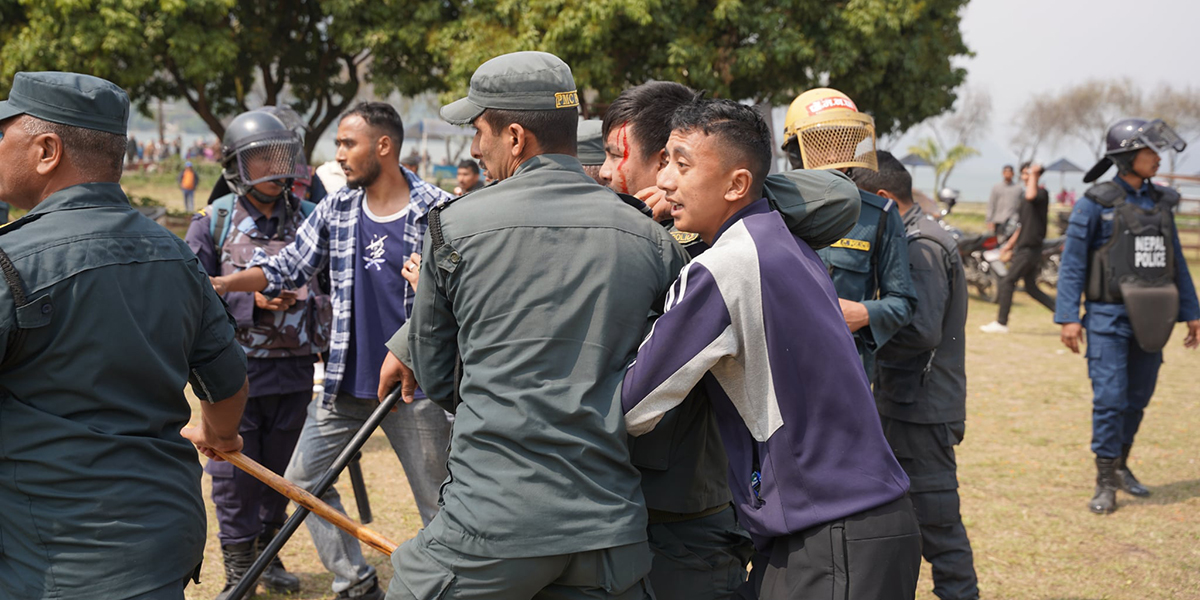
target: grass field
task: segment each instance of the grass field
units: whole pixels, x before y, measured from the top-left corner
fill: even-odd
[[[1177,331],[1167,350],[1157,392],[1146,414],[1130,466],[1155,494],[1143,501],[1120,495],[1121,510],[1110,516],[1095,516],[1085,509],[1093,487],[1094,469],[1090,452],[1090,389],[1084,359],[1065,350],[1058,341],[1058,331],[1046,310],[1018,292],[1008,336],[979,333],[978,326],[994,319],[995,305],[973,300],[968,325],[969,418],[966,439],[959,449],[962,511],[974,548],[984,598],[1062,600],[1200,599],[1200,470],[1194,445],[1200,422],[1195,388],[1200,355],[1182,349],[1182,330]],[[400,466],[381,433],[367,444],[363,462],[376,521],[370,527],[399,542],[414,536],[421,524]],[[321,565],[304,528],[283,551],[283,561],[303,579],[303,592],[290,598],[304,600],[330,597],[331,577]],[[224,583],[212,507],[202,585],[189,588],[188,599],[211,599]],[[386,582],[392,571],[383,556],[367,548],[365,554]],[[924,565],[918,599],[933,600],[928,565]],[[345,482],[339,488],[352,515],[351,491]]]
[[[963,516],[971,538],[984,599],[1091,600],[1200,599],[1200,466],[1194,444],[1200,429],[1200,410],[1197,406],[1196,377],[1200,370],[1200,354],[1182,349],[1183,329],[1178,329],[1167,350],[1156,394],[1147,412],[1130,465],[1155,495],[1142,501],[1120,494],[1121,509],[1111,516],[1096,516],[1087,511],[1095,473],[1089,446],[1091,403],[1085,360],[1063,349],[1049,312],[1018,291],[1008,335],[983,335],[977,327],[994,319],[997,306],[972,299],[967,331],[968,425],[965,441],[958,449]],[[421,524],[402,470],[381,433],[365,446],[363,464],[375,518],[371,528],[400,543],[416,534]],[[282,552],[283,561],[302,579],[303,590],[291,600],[329,599],[332,578],[320,563],[304,527]],[[208,542],[201,585],[189,587],[188,599],[212,599],[224,584],[222,562],[210,505]],[[981,207],[959,206],[953,220],[967,230],[981,227]],[[367,548],[363,552],[385,583],[390,580],[391,566],[383,555]],[[924,564],[918,599],[933,600],[928,564]],[[338,486],[349,512],[356,514],[349,484]]]

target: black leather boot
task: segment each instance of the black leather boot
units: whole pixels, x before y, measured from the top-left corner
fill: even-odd
[[[1097,474],[1095,494],[1089,503],[1089,509],[1095,514],[1109,514],[1117,510],[1116,493],[1118,486],[1117,468],[1120,462],[1119,458],[1096,457]]]
[[[299,591],[301,586],[298,578],[287,571],[277,554],[263,572],[259,580],[271,593],[294,593]],[[279,526],[266,526],[263,532],[258,539],[256,557],[263,551],[279,531]]]
[[[239,584],[252,565],[257,555],[254,540],[230,545],[221,545],[226,579],[226,584],[220,593],[216,596],[216,600],[226,600],[235,587]],[[252,587],[248,597],[254,597],[255,593]]]
[[[1122,453],[1120,465],[1118,467],[1117,476],[1119,489],[1127,493],[1136,497],[1147,497],[1151,495],[1151,491],[1139,482],[1128,467],[1127,463],[1131,448],[1131,444],[1126,444],[1122,446]]]

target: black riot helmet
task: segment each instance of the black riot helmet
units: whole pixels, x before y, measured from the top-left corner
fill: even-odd
[[[275,116],[265,111],[250,111],[237,116],[226,129],[222,144],[223,176],[233,191],[242,196],[250,195],[262,202],[273,202],[285,196],[297,174],[297,157],[302,149],[302,145],[294,132]],[[277,181],[285,191],[279,195],[272,197],[255,190],[253,186],[268,181]]]
[[[1084,178],[1084,183],[1091,183],[1104,174],[1114,164],[1118,166],[1119,173],[1123,174],[1131,171],[1134,157],[1138,151],[1144,148],[1150,148],[1156,152],[1160,152],[1170,149],[1181,153],[1188,145],[1170,126],[1160,119],[1150,121],[1132,118],[1122,120],[1111,126],[1106,135],[1106,155],[1088,171]]]

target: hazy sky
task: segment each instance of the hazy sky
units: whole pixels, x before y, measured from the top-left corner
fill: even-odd
[[[1093,78],[1130,77],[1135,83],[1151,89],[1161,82],[1200,87],[1200,1],[1183,0],[974,0],[966,7],[962,23],[963,38],[977,56],[962,61],[969,71],[968,84],[986,87],[992,95],[998,124],[1005,124],[1031,94],[1055,90]]]
[[[980,199],[997,179],[1001,164],[1016,159],[1008,150],[1012,119],[1029,97],[1039,93],[1057,91],[1092,78],[1128,77],[1148,92],[1164,81],[1200,91],[1200,0],[972,0],[963,13],[962,30],[966,44],[976,55],[961,62],[968,70],[967,85],[988,90],[994,103],[990,139],[980,144],[983,155],[968,162],[953,174],[950,184],[962,188],[970,200]],[[1065,145],[1056,149],[1039,149],[1039,159],[1049,162],[1065,156],[1086,170],[1094,160],[1086,148]],[[1200,142],[1181,155],[1180,171],[1191,173],[1200,170]],[[1084,191],[1079,175],[1066,177],[1066,186]],[[918,170],[918,186],[932,184],[927,169]],[[910,134],[893,148],[903,155],[914,136]],[[1053,173],[1047,183],[1057,191],[1059,176]]]

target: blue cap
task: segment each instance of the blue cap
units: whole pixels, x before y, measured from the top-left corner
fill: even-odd
[[[128,96],[123,89],[104,79],[82,74],[61,72],[18,72],[15,76],[7,101],[0,101],[0,122],[19,115],[28,115],[42,120],[64,125],[96,130],[123,136],[127,133],[130,104]]]

